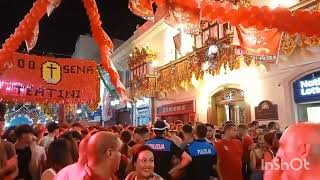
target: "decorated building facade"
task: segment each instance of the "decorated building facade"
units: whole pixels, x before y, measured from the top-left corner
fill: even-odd
[[[154,21],[148,21],[137,30],[134,35],[113,52],[112,60],[115,64],[122,65],[125,71],[130,97],[135,101],[145,98],[150,98],[150,116],[152,120],[160,119],[172,122],[179,120],[186,122],[208,122],[219,125],[229,120],[233,121],[237,124],[258,120],[264,123],[275,121],[279,123],[282,128],[297,121],[315,121],[320,111],[320,83],[319,79],[320,65],[320,41],[319,37],[308,38],[299,34],[291,35],[284,33],[276,32],[272,39],[279,39],[276,53],[269,56],[259,56],[259,53],[264,54],[268,53],[266,49],[252,47],[251,51],[257,51],[257,56],[247,55],[244,51],[243,44],[237,44],[236,37],[240,37],[241,32],[244,38],[250,33],[242,32],[240,27],[234,27],[228,24],[220,24],[216,22],[201,22],[201,32],[190,35],[184,32],[182,27],[174,28],[165,22],[167,16],[162,10],[158,8]],[[315,1],[285,1],[285,5],[293,11],[301,9],[319,10],[319,4]],[[246,5],[251,4],[261,6],[265,5],[274,6],[280,5],[272,1],[253,1],[232,2],[236,5]],[[251,35],[249,39],[264,45],[275,44],[267,41],[267,35],[273,32],[268,33]]]

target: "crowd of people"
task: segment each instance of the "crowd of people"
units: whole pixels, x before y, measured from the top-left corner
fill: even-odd
[[[5,106],[1,105],[0,118],[0,127],[2,138],[0,144],[0,179],[35,180],[72,180],[76,179],[95,180],[123,179],[128,180],[150,180],[173,179],[192,180],[196,179],[203,180],[215,179],[232,180],[242,180],[246,179],[259,180],[263,179],[263,166],[265,162],[270,162],[275,156],[279,147],[279,140],[282,134],[278,123],[272,121],[267,125],[260,125],[258,121],[254,121],[246,125],[242,124],[237,126],[232,122],[227,122],[221,127],[216,127],[211,124],[195,123],[197,124],[185,123],[178,120],[172,125],[160,120],[156,122],[151,126],[142,126],[118,125],[106,128],[97,126],[85,127],[79,123],[74,123],[70,127],[51,122],[46,125],[38,124],[33,126],[27,125],[22,125],[4,130],[4,120]]]

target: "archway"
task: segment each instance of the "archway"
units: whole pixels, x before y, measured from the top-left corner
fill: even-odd
[[[236,88],[232,87],[227,87],[217,92],[210,97],[211,99],[211,104],[210,102],[211,107],[209,109],[208,116],[209,122],[210,122],[216,125],[220,126],[227,121],[232,121],[237,125],[242,123],[245,124],[249,123],[251,120],[250,109],[250,105],[245,102],[245,95],[243,90]]]

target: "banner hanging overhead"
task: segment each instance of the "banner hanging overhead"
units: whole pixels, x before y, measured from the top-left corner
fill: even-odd
[[[84,103],[96,108],[99,98],[99,93],[100,89],[99,78],[97,70],[97,65],[95,61],[74,59],[68,59],[38,56],[14,53],[12,57],[12,67],[7,70],[0,78],[0,99],[11,101],[23,102],[42,103],[57,103],[61,104],[68,103]]]
[[[239,46],[243,49],[245,55],[253,59],[251,60],[259,61],[267,63],[276,63],[278,58],[281,39],[281,33],[280,33],[275,29],[267,29],[259,31],[254,28],[245,28],[241,26],[237,26],[234,32],[234,40],[233,44]]]

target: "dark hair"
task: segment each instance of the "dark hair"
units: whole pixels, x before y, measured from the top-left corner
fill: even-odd
[[[224,131],[223,129],[224,133],[227,133],[225,132],[233,127],[236,127],[236,125],[232,123],[226,123],[224,126]]]
[[[132,132],[133,132],[135,128],[133,126],[129,126],[127,129]]]
[[[82,131],[81,129],[81,134],[83,137],[89,134],[89,131],[87,129],[83,129]]]
[[[282,133],[280,132],[278,132],[275,134],[278,140],[280,140],[281,136],[282,138]]]
[[[269,122],[267,126],[270,131],[276,124],[276,122],[272,122],[274,121],[270,122]]]
[[[68,141],[71,153],[71,155],[73,162],[76,162],[78,159],[79,155],[79,151],[77,141],[76,143],[74,136],[73,138],[72,132],[68,131],[70,132],[66,132],[59,137],[60,138],[62,138]]]
[[[111,129],[112,129],[114,133],[118,134],[119,132],[119,128],[116,126],[112,126]]]
[[[145,135],[143,134],[148,134],[149,133],[149,129],[145,126],[138,126],[140,127],[136,127],[134,131],[134,134]]]
[[[74,123],[70,126],[72,127],[76,127],[83,128],[83,125],[81,123],[77,122],[75,123]]]
[[[165,130],[154,130],[155,135],[159,137],[159,136],[163,136],[165,132]]]
[[[23,134],[27,134],[29,133],[33,134],[33,129],[30,125],[24,124],[25,125],[21,125],[16,128],[15,133],[17,138],[21,138]]]
[[[48,152],[48,160],[47,160],[49,167],[53,168],[56,172],[60,171],[63,168],[70,164],[72,164],[71,150],[69,146],[69,144],[67,140],[62,138],[60,138],[55,140],[49,145]]]
[[[132,150],[132,162],[133,166],[135,162],[136,164],[139,154],[144,151],[149,151],[153,153],[152,149],[148,146],[146,145],[138,145],[133,149]]]
[[[48,122],[47,129],[49,133],[51,133],[55,131],[57,129],[59,129],[59,125],[58,124],[54,122],[50,122],[49,124]]]
[[[225,124],[234,124],[234,122],[232,121],[227,121],[223,124],[227,125]]]
[[[247,126],[243,124],[240,124],[239,126],[238,124],[238,128],[245,130],[247,129]]]
[[[81,141],[82,140],[82,136],[79,132],[74,130],[75,131],[70,131],[70,133],[73,138]]]
[[[196,133],[197,137],[202,139],[206,137],[207,132],[207,128],[206,125],[205,125],[201,123],[200,123],[196,125]]]
[[[4,119],[3,118],[7,110],[6,105],[2,103],[0,103],[0,121],[4,121]]]
[[[265,125],[260,125],[258,128],[265,130],[266,130],[267,126],[268,125],[263,124]]]
[[[12,126],[8,128],[4,133],[2,137],[4,139],[5,139],[13,144],[15,144],[17,139],[15,132],[15,128],[17,127],[14,126]]]
[[[264,139],[267,144],[271,146],[273,142],[273,141],[276,137],[277,136],[273,133],[267,133],[264,135]]]
[[[260,123],[257,121],[253,121],[251,122],[252,126],[254,126]]]
[[[212,128],[214,130],[215,129],[214,125],[210,124],[211,123],[206,123],[205,126],[208,127]]]
[[[130,148],[128,144],[131,140],[132,136],[130,132],[127,130],[123,130],[120,135],[120,138],[123,143],[120,151],[122,155],[123,153],[124,155],[128,156],[128,153]]]
[[[132,137],[131,133],[127,130],[125,130],[121,132],[120,138],[124,144],[125,144],[129,143]]]
[[[180,120],[177,120],[175,123],[175,125],[183,124],[184,123]]]
[[[185,133],[189,133],[189,134],[193,132],[193,129],[191,125],[190,124],[186,124],[182,126],[182,131]]]
[[[222,137],[221,133],[216,133],[215,136],[216,139],[222,139]]]

